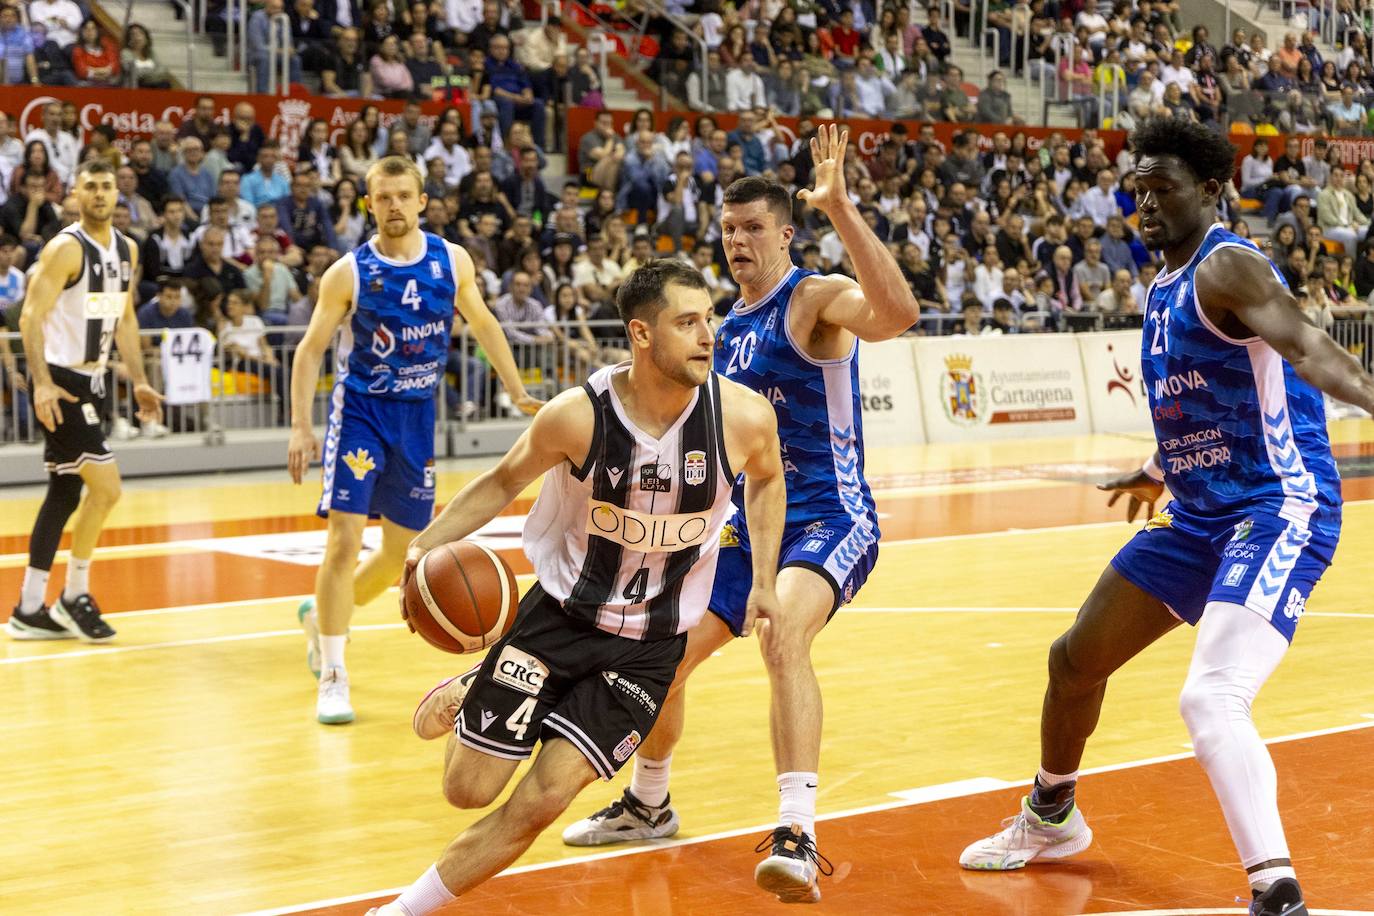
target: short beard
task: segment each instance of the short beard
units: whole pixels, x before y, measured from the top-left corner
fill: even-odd
[[[416,227],[405,223],[404,228],[396,228],[396,225],[390,221],[384,221],[379,228],[380,232],[390,238],[401,238],[408,234]]]
[[[697,379],[692,375],[689,365],[684,363],[675,365],[666,362],[661,356],[657,350],[651,349],[651,358],[656,369],[664,376],[673,382],[685,388],[692,388],[699,387],[705,383],[706,378]]]

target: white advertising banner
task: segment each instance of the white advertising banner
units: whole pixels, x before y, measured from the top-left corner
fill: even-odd
[[[888,446],[918,444],[925,441],[921,419],[921,405],[918,393],[912,338],[900,338],[877,343],[859,342],[859,381],[865,444],[871,446]]]
[[[1081,351],[1092,419],[1093,431],[1099,433],[1149,433],[1152,429],[1152,421],[1140,364],[1141,330],[1124,330],[1098,333],[1084,333],[1075,335]]]
[[[1071,333],[974,337],[919,338],[914,344],[921,403],[927,438],[931,442],[962,442],[1080,434],[1091,432],[1087,392],[1078,345]]]

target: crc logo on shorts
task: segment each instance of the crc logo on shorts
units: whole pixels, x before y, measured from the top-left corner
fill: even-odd
[[[635,751],[642,740],[640,734],[637,730],[632,730],[615,748],[613,752],[614,759],[619,763],[626,761]]]
[[[684,458],[684,469],[683,478],[686,485],[697,486],[702,484],[706,481],[707,471],[706,453],[701,450],[693,450],[685,453]]]
[[[547,667],[543,662],[526,652],[512,645],[508,645],[502,650],[495,667],[493,678],[495,682],[532,696],[538,696],[549,672]]]
[[[359,447],[344,456],[343,461],[358,481],[364,480],[368,473],[375,469],[375,463],[367,449]]]
[[[704,543],[709,530],[709,513],[660,514],[642,513],[598,500],[590,500],[585,528],[586,533],[607,539],[638,552],[673,552]]]
[[[1290,619],[1296,620],[1302,616],[1305,610],[1306,597],[1297,588],[1293,588],[1290,592],[1286,603],[1283,610],[1284,615]]]
[[[1249,567],[1249,564],[1241,563],[1233,563],[1229,569],[1224,579],[1224,586],[1233,587],[1239,585]]]

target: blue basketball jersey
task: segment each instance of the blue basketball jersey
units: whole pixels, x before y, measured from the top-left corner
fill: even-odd
[[[1149,291],[1142,343],[1142,366],[1166,483],[1181,509],[1209,517],[1262,507],[1304,528],[1339,528],[1341,498],[1340,481],[1327,436],[1322,393],[1297,376],[1292,367],[1260,337],[1232,340],[1213,326],[1197,303],[1195,271],[1212,252],[1237,247],[1263,258],[1253,244],[1215,224],[1189,262],[1180,269],[1158,275]],[[1281,283],[1284,277],[1269,263]]]
[[[716,339],[714,366],[718,373],[760,393],[772,403],[777,416],[787,488],[787,528],[791,530],[824,520],[849,519],[868,543],[854,546],[864,549],[879,537],[874,501],[863,474],[864,459],[856,345],[846,357],[832,360],[814,360],[792,341],[788,328],[788,311],[795,288],[814,273],[793,266],[778,287],[752,306],[740,300],[721,323]],[[742,488],[736,487],[735,502],[743,507]]]
[[[336,355],[336,378],[350,391],[393,399],[414,400],[432,398],[445,369],[457,287],[456,263],[444,239],[424,232],[425,250],[416,260],[404,263],[386,259],[369,240],[348,255],[354,274],[354,305]]]

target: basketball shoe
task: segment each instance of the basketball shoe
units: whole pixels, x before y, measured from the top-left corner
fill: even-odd
[[[656,839],[670,837],[677,833],[680,824],[678,816],[670,807],[670,797],[665,797],[662,806],[651,806],[641,801],[626,788],[621,797],[594,814],[569,826],[561,836],[566,845],[582,847],[606,845],[642,839]]]
[[[1076,804],[1061,823],[1055,824],[1043,820],[1030,809],[1028,797],[1023,797],[1021,813],[1003,822],[1004,829],[998,833],[968,846],[961,855],[959,864],[966,869],[999,871],[1019,869],[1036,859],[1054,860],[1070,857],[1088,848],[1092,840],[1092,833]]]
[[[322,675],[318,687],[317,710],[317,720],[322,724],[347,724],[354,720],[354,711],[350,703],[348,674],[344,668],[331,668]]]
[[[24,641],[43,640],[56,640],[74,638],[75,634],[69,631],[51,618],[48,606],[44,605],[35,611],[26,613],[17,605],[14,609],[4,628],[11,638]]]
[[[812,837],[804,831],[800,823],[789,826],[779,826],[756,847],[755,853],[771,849],[770,854],[756,867],[755,880],[759,887],[776,895],[779,901],[785,903],[816,903],[822,899],[817,875],[829,876],[834,873],[832,864],[817,851]]]
[[[321,675],[321,652],[319,639],[318,616],[315,607],[315,598],[312,596],[302,601],[298,607],[298,619],[305,633],[307,641],[307,664],[313,676],[318,680]]]
[[[1280,878],[1263,892],[1253,892],[1253,899],[1249,909],[1249,916],[1308,916],[1309,912],[1305,904],[1302,892],[1297,881],[1290,878]]]
[[[103,643],[112,640],[117,633],[103,618],[97,604],[90,594],[83,594],[70,602],[60,597],[48,612],[53,620],[85,643]]]
[[[430,690],[417,706],[412,718],[412,727],[417,736],[424,740],[432,740],[453,732],[457,716],[465,697],[481,667],[479,663],[463,674],[446,679]]]
[[[376,907],[372,908],[367,911],[367,916],[411,916],[406,909],[396,902],[392,902],[380,907]]]

